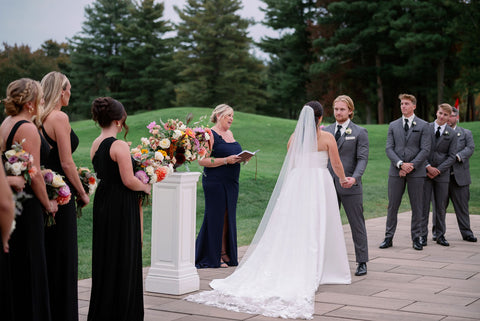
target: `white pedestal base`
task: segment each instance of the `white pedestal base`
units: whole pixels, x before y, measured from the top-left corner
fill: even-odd
[[[145,291],[168,294],[179,295],[198,290],[200,281],[195,264],[196,207],[196,184],[201,173],[196,172],[172,173],[163,181],[153,185],[151,255],[151,266],[145,281]]]

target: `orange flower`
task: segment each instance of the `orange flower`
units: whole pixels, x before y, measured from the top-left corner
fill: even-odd
[[[33,178],[36,174],[37,172],[37,168],[35,166],[31,166],[33,167],[29,168],[28,172],[31,178]]]
[[[166,167],[163,166],[156,169],[155,172],[157,178],[157,182],[159,182],[161,181],[167,176],[168,172]]]
[[[96,180],[95,177],[91,176],[93,177],[90,177],[88,180],[90,185],[91,183],[91,185],[95,184]]]
[[[71,198],[71,194],[65,197],[59,196],[56,199],[57,204],[59,205],[63,205],[67,204],[70,200]]]

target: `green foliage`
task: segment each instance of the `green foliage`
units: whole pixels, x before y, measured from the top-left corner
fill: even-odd
[[[240,176],[240,189],[237,212],[238,245],[242,246],[250,243],[261,219],[281,168],[286,151],[286,144],[296,125],[296,121],[279,118],[254,115],[235,111],[235,119],[231,128],[236,140],[240,142],[243,149],[253,150],[260,149],[256,157],[246,165],[242,165]],[[364,192],[364,214],[366,219],[386,215],[388,206],[387,187],[389,161],[385,154],[385,148],[388,125],[365,125],[368,131],[370,144],[369,161],[363,178]],[[212,108],[168,108],[129,116],[127,120],[130,130],[127,139],[134,144],[139,143],[141,137],[148,135],[147,125],[154,120],[173,118],[184,119],[189,112],[193,113],[195,122],[202,116],[211,114]],[[79,258],[79,278],[90,277],[91,269],[92,202],[84,209],[82,218],[78,220]],[[72,127],[80,138],[80,144],[73,156],[77,166],[86,166],[92,168],[89,155],[91,144],[101,131],[91,120],[72,122]],[[472,177],[470,209],[472,214],[480,214],[480,153],[476,152],[470,160]],[[150,264],[151,208],[147,206],[144,210],[144,229],[143,263],[146,267]],[[200,179],[197,185],[197,204],[196,215],[197,233],[202,223],[204,210],[204,197]],[[475,141],[480,142],[480,122],[459,124],[471,130]],[[410,210],[408,195],[405,193],[400,210],[401,212]],[[201,172],[202,168],[196,162],[189,166],[191,171]],[[347,220],[342,208],[342,222],[346,224]],[[451,203],[447,212],[452,213],[453,209]],[[457,226],[449,226],[448,229],[457,229]],[[186,167],[182,166],[179,171],[185,171]]]
[[[177,106],[195,105],[212,106],[222,103],[230,104],[238,110],[250,112],[255,112],[257,107],[266,103],[266,95],[262,87],[262,74],[263,66],[261,62],[251,56],[248,51],[251,41],[247,35],[247,31],[250,21],[240,17],[236,12],[241,9],[241,2],[237,0],[188,0],[183,12],[176,7],[175,8],[182,21],[177,25],[177,49],[174,59],[179,71],[179,83],[175,86]]]
[[[270,98],[269,104],[258,111],[264,114],[292,118],[296,118],[298,114],[297,105],[299,101],[305,101],[319,98],[316,92],[307,94],[307,86],[311,81],[308,69],[313,60],[312,51],[312,35],[309,26],[316,11],[315,1],[291,0],[261,0],[268,5],[265,10],[265,20],[261,23],[278,31],[282,31],[282,35],[278,38],[265,37],[258,45],[264,51],[270,54],[271,60],[268,65],[267,87]]]

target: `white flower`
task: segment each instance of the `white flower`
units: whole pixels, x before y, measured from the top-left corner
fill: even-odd
[[[141,153],[140,149],[138,148],[132,148],[131,150],[131,154],[134,154]]]
[[[210,140],[210,136],[206,131],[205,134],[205,140]]]
[[[154,174],[154,170],[153,166],[149,165],[151,166],[147,166],[145,169],[145,172],[150,176],[152,176]]]
[[[5,152],[5,154],[6,158],[8,159],[16,154],[16,151],[12,149]]]
[[[186,126],[185,124],[181,123],[180,124],[178,128],[179,129],[182,131],[185,131],[187,127]]]
[[[415,126],[416,124],[415,120],[414,122],[413,120],[412,125]]]
[[[63,179],[60,175],[54,175],[52,182],[52,186],[56,188],[60,187],[65,185],[65,183]]]
[[[6,166],[6,170],[16,176],[19,176],[21,173],[22,164],[20,162],[16,162],[12,164],[11,164],[7,162],[5,166]]]
[[[192,160],[192,156],[193,156],[190,150],[186,150],[185,152],[185,156],[187,160]]]
[[[447,135],[448,137],[449,133],[448,131],[444,131],[444,135]]]
[[[351,128],[347,128],[345,131],[346,134],[349,135],[353,132],[352,131]]]
[[[182,135],[183,134],[181,130],[174,130],[173,138],[175,139],[179,139]]]
[[[164,157],[162,153],[157,151],[156,153],[155,151],[155,159],[161,162],[164,160]]]
[[[458,131],[457,136],[461,136],[461,133],[459,132]]]
[[[165,138],[161,140],[159,144],[162,149],[166,149],[170,147],[170,140],[166,138]]]
[[[144,146],[149,146],[149,139],[144,137],[142,137],[141,140],[141,144]]]

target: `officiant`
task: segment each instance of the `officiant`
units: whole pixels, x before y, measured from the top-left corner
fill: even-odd
[[[220,104],[213,110],[210,120],[214,125],[211,129],[212,136],[209,141],[209,150],[205,158],[199,161],[199,165],[204,167],[202,182],[205,198],[205,208],[204,219],[196,241],[196,255],[195,264],[197,268],[213,268],[233,266],[238,266],[237,244],[236,211],[239,189],[240,162],[245,160],[236,155],[242,151],[241,145],[236,141],[230,128],[234,118],[234,109],[227,104]]]

